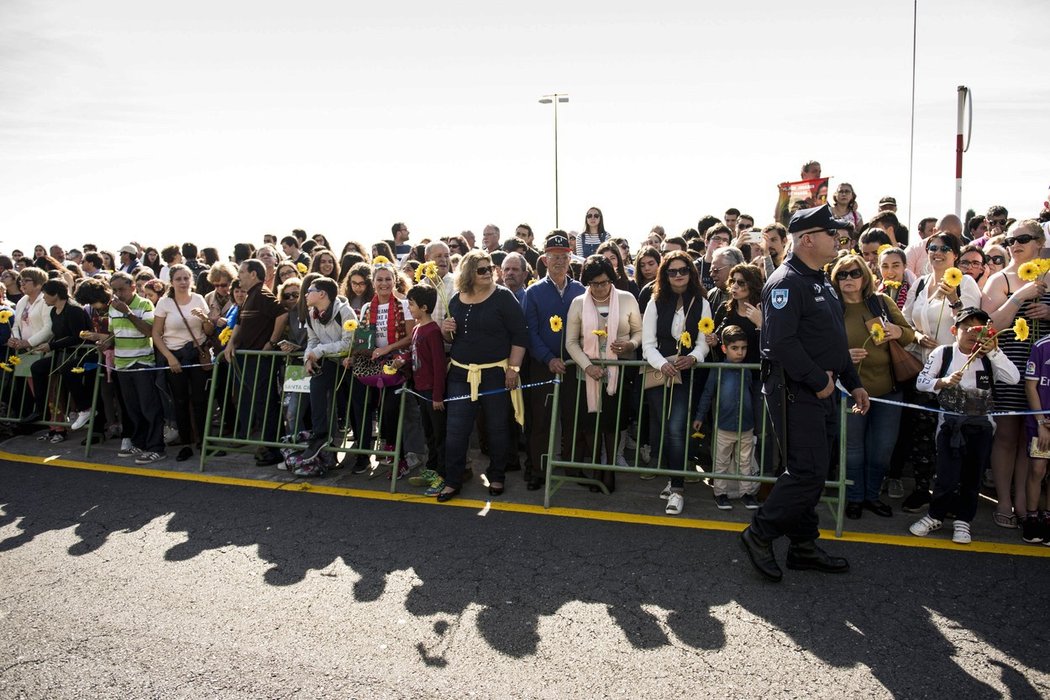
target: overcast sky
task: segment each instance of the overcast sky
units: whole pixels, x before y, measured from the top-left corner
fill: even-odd
[[[338,241],[388,237],[391,222],[405,220],[416,240],[496,223],[506,232],[523,220],[542,232],[554,227],[553,111],[537,99],[555,90],[571,96],[559,109],[560,225],[578,230],[589,205],[603,208],[608,230],[638,242],[657,222],[673,232],[694,225],[699,216],[737,206],[764,224],[771,218],[778,182],[796,178],[802,161],[818,159],[833,182],[851,181],[867,219],[882,195],[895,195],[907,218],[913,3],[909,1],[827,4],[802,17],[799,4],[782,2],[677,3],[297,2],[202,0],[162,3],[121,0],[3,0],[0,4],[0,249],[43,243],[119,245],[133,239],[151,245],[191,240],[229,250],[233,243],[301,227]],[[964,83],[974,91],[973,141],[965,163],[963,208],[1005,204],[1015,216],[1036,215],[1050,185],[1050,51],[1041,35],[1050,24],[1050,4],[1042,0],[924,0],[919,5],[913,221],[953,210],[957,86]]]

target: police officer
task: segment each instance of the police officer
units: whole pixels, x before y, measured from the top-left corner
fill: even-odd
[[[767,279],[762,296],[763,326],[762,331],[763,387],[786,468],[748,528],[741,535],[742,544],[756,570],[771,581],[780,581],[783,575],[774,556],[772,541],[786,534],[790,541],[786,562],[789,569],[813,570],[838,573],[848,571],[849,565],[845,558],[831,556],[815,544],[819,534],[816,506],[820,499],[831,458],[831,449],[838,436],[838,393],[834,383],[839,379],[856,402],[853,410],[866,414],[870,402],[849,356],[842,306],[822,268],[836,257],[838,230],[848,228],[848,222],[833,217],[829,204],[818,207],[795,212],[788,228],[793,240],[793,254]]]

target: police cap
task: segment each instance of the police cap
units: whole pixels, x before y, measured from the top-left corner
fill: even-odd
[[[845,229],[850,227],[849,222],[834,217],[830,205],[825,204],[821,206],[797,211],[791,218],[788,228],[789,233],[795,234],[815,230],[830,230]]]

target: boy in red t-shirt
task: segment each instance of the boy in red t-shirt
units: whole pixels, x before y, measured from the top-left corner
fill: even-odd
[[[435,288],[425,285],[419,285],[409,289],[407,296],[409,309],[416,322],[413,332],[411,345],[412,353],[414,390],[420,395],[418,399],[428,451],[426,470],[420,475],[428,487],[424,494],[435,497],[444,487],[446,421],[444,403],[447,362],[440,328],[431,317],[438,297]]]

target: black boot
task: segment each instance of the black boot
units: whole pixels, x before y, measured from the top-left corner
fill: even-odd
[[[749,526],[740,535],[741,545],[748,555],[753,566],[762,576],[773,582],[778,582],[782,580],[783,574],[776,561],[771,543],[756,536]]]
[[[789,548],[786,561],[788,569],[797,570],[812,570],[830,573],[844,573],[849,571],[849,564],[845,558],[832,556],[816,545],[814,539],[806,542],[792,543]]]

